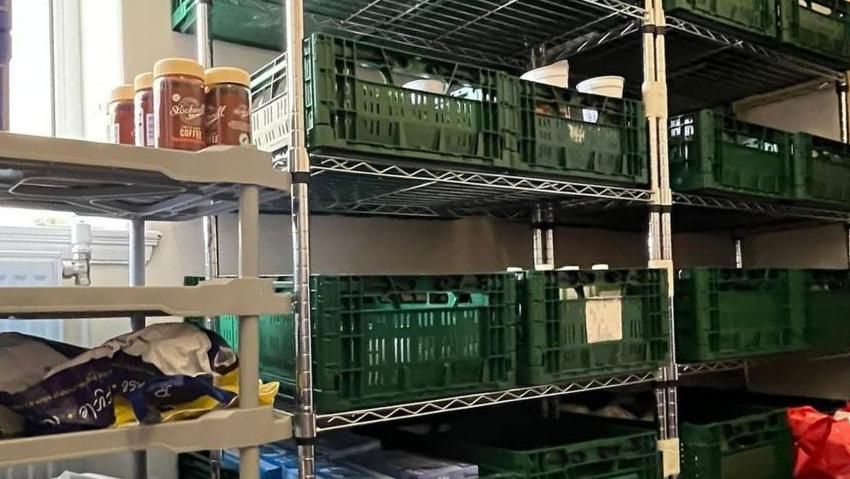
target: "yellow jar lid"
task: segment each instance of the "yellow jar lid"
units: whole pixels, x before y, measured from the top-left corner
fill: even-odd
[[[204,80],[204,72],[203,67],[194,60],[182,58],[168,58],[156,62],[153,73],[155,78],[171,75],[180,75],[191,76]]]
[[[153,80],[153,72],[147,72],[137,75],[134,80],[134,88],[137,92],[141,90],[150,89],[152,88]]]
[[[110,103],[122,101],[132,101],[134,96],[134,92],[133,85],[125,84],[117,87],[112,90],[110,96]]]
[[[207,85],[212,85],[230,83],[246,86],[250,86],[250,74],[246,71],[238,68],[226,67],[217,67],[209,69],[205,72]]]

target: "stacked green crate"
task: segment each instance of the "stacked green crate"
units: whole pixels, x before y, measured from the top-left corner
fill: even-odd
[[[478,465],[481,478],[542,479],[659,479],[661,475],[657,438],[653,428],[642,427],[637,423],[580,415],[565,414],[557,419],[543,419],[512,413],[489,411],[483,414],[466,416],[450,423],[448,432],[419,435],[400,432],[394,439],[410,450]]]
[[[654,369],[663,363],[669,351],[668,326],[668,302],[665,272],[658,270],[609,270],[605,271],[570,271],[528,272],[520,283],[520,299],[521,309],[518,346],[518,381],[522,384],[543,384],[560,383],[578,378]]]
[[[185,453],[178,455],[178,479],[209,479],[214,476],[212,474],[212,467],[208,453]],[[219,479],[238,479],[239,472],[221,468]]]
[[[794,452],[792,435],[787,420],[787,413],[785,408],[758,405],[723,394],[702,391],[693,395],[684,390],[679,402],[682,479],[793,479]]]
[[[845,143],[826,139],[803,133],[798,133],[794,138],[795,159],[794,164],[794,198],[809,205],[845,209],[850,208],[850,145]]]
[[[517,138],[519,127],[517,80],[503,72],[432,58],[352,40],[317,34],[305,42],[305,97],[307,140],[310,148],[318,152],[339,150],[393,159],[428,160],[497,167],[507,169],[512,166],[517,155]],[[408,81],[436,78],[445,82],[446,92],[431,93],[403,87]]]
[[[511,274],[484,275],[404,276],[314,276],[311,281],[313,332],[313,372],[314,398],[319,412],[333,412],[468,393],[509,388],[515,386],[515,366],[516,278]],[[277,315],[260,318],[260,369],[264,379],[281,381],[284,393],[294,394],[295,345],[293,315]],[[235,332],[236,317],[222,317],[219,322],[219,330]],[[280,288],[291,289],[291,282],[281,277]]]
[[[792,135],[781,131],[743,122],[713,110],[703,110],[675,117],[670,120],[669,140],[670,178],[671,187],[678,191],[701,191],[719,194],[757,197],[779,200],[792,198],[792,170],[793,160]]]
[[[215,0],[210,11],[211,21],[211,34],[213,38],[239,44],[278,51],[282,50],[283,28],[281,2],[274,0]],[[182,33],[189,33],[195,31],[197,0],[171,0],[171,20],[172,30]]]
[[[842,0],[778,0],[781,27],[779,34],[779,40],[796,51],[802,51],[822,57],[839,61],[845,66],[850,67],[850,3]]]
[[[664,0],[664,6],[665,12],[680,17],[706,22],[711,25],[764,38],[769,39],[775,39],[778,34],[778,18],[775,0]]]
[[[675,289],[676,358],[680,362],[698,362],[806,350],[809,346],[805,336],[806,319],[803,271],[775,269],[721,269],[697,268],[679,271]]]
[[[846,270],[807,270],[805,283],[808,324],[808,337],[813,349],[820,352],[844,352],[850,350],[850,324],[848,324],[848,312],[850,312],[850,273]]]
[[[635,186],[648,184],[648,153],[646,139],[646,122],[643,104],[638,101],[585,94],[570,90],[527,81],[520,81],[522,112],[522,132],[520,144],[521,155],[515,165],[516,170],[569,176],[578,179]]]

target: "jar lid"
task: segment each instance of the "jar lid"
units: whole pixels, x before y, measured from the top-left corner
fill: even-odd
[[[217,67],[206,70],[206,77],[207,85],[230,83],[246,86],[250,86],[250,74],[246,71],[238,68],[226,67]]]
[[[148,72],[137,75],[134,80],[134,87],[135,91],[138,91],[152,88],[153,80],[153,72]]]
[[[134,92],[133,85],[125,84],[126,85],[121,85],[115,88],[111,91],[110,98],[109,102],[132,101],[134,96]]]
[[[170,75],[181,75],[192,76],[204,80],[204,72],[203,67],[194,60],[182,58],[166,58],[155,63],[154,70],[154,77],[158,77]]]

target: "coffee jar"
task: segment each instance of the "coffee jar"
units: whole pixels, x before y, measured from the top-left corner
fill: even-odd
[[[113,89],[111,93],[108,105],[108,127],[107,132],[108,140],[113,143],[131,145],[135,145],[134,130],[134,108],[133,101],[134,91],[132,85],[122,85]]]
[[[189,150],[193,151],[203,149],[206,145],[204,134],[205,96],[204,71],[200,64],[190,59],[171,58],[158,61],[154,68],[153,95],[154,129],[155,147],[162,148]]]
[[[147,72],[136,76],[134,80],[134,122],[135,142],[136,146],[152,147],[155,146],[154,115],[153,88],[153,72]]]
[[[251,143],[250,74],[244,70],[227,67],[218,67],[210,69],[205,72],[207,89],[206,100],[205,138],[208,145],[245,145]]]

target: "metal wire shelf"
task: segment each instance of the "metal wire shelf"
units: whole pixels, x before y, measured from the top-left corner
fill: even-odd
[[[533,205],[543,202],[554,206],[556,224],[578,226],[599,226],[623,230],[641,231],[646,228],[645,207],[650,203],[652,195],[649,190],[573,182],[566,179],[529,176],[493,171],[478,171],[431,163],[389,163],[385,160],[312,154],[311,204],[313,212],[333,214],[389,216],[415,218],[457,218],[473,216],[488,216],[517,221],[528,221]],[[680,231],[706,231],[736,229],[758,230],[785,229],[807,223],[850,223],[850,211],[834,210],[752,200],[685,193],[673,193],[675,209],[689,208],[688,214],[677,215],[675,228]],[[285,201],[266,205],[265,212],[274,213],[289,210]],[[278,158],[277,168],[286,168],[286,158]]]
[[[320,28],[344,31],[358,36],[470,59],[477,63],[498,64],[514,68],[524,68],[530,63],[528,53],[533,48],[546,45],[553,46],[567,38],[575,38],[595,31],[606,30],[621,22],[623,16],[639,19],[643,18],[644,10],[638,6],[618,0],[574,0],[568,1],[546,0],[349,0],[342,2],[307,1],[307,8]]]
[[[335,156],[311,155],[314,199],[319,211],[354,214],[374,214],[427,217],[457,217],[486,214],[493,214],[510,217],[531,205],[541,201],[565,201],[574,206],[593,204],[644,204],[650,201],[652,193],[643,189],[588,184],[543,177],[521,176],[504,173],[474,171],[447,166],[429,166],[382,163],[370,160],[346,158]]]
[[[674,193],[674,204],[677,205],[752,213],[778,218],[793,218],[845,223],[850,221],[850,211],[831,210],[779,204],[749,200],[717,197],[692,194]]]
[[[645,9],[632,3],[619,0],[353,0],[333,2],[307,1],[317,28],[345,33],[369,40],[397,45],[486,65],[503,67],[518,71],[528,68],[534,55],[539,54],[543,63],[568,57],[571,61],[571,76],[577,80],[603,74],[626,76],[629,96],[639,97],[642,80],[641,27]],[[668,73],[672,111],[677,112],[720,104],[814,80],[830,83],[843,80],[842,65],[796,57],[689,20],[668,16]]]
[[[725,360],[701,363],[678,364],[678,368],[681,375],[689,376],[738,370],[771,364],[777,361],[787,360],[815,362],[846,358],[850,357],[850,352],[842,352],[829,354],[815,353],[796,353],[748,358]]]
[[[658,379],[658,371],[640,373],[574,382],[566,385],[546,385],[516,388],[508,390],[467,395],[420,402],[331,414],[319,414],[317,418],[320,430],[332,430],[418,417],[526,400],[533,399],[647,383]]]

